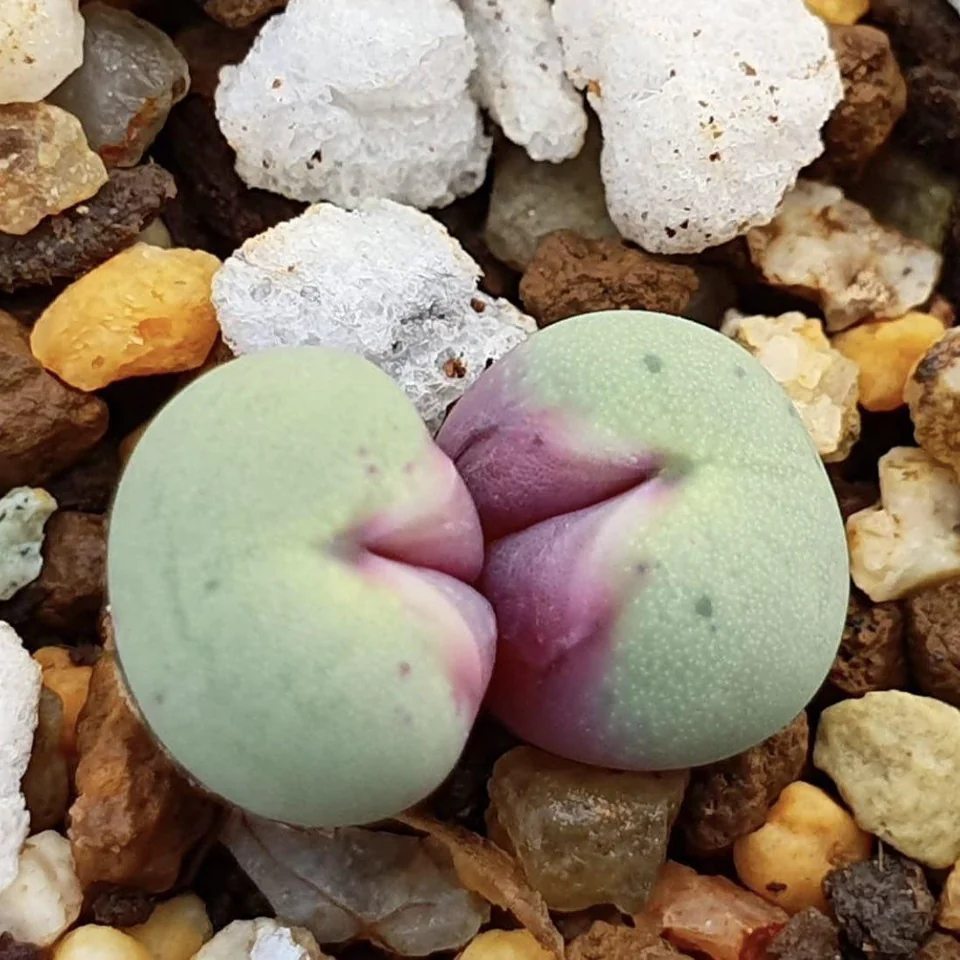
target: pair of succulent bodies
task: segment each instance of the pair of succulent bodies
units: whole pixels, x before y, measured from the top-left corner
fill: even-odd
[[[837,505],[819,456],[781,387],[746,352],[718,333],[685,320],[656,314],[614,313],[574,318],[540,332],[488,369],[452,409],[435,443],[398,386],[365,359],[320,348],[274,350],[237,359],[201,377],[174,398],[149,426],[127,466],[114,504],[109,543],[109,590],[121,666],[144,718],[167,751],[207,789],[261,816],[303,826],[363,824],[394,815],[431,793],[453,768],[483,702],[521,738],[564,757],[616,768],[654,770],[701,765],[747,749],[789,722],[815,693],[833,660],[844,623],[849,582],[845,536]]]

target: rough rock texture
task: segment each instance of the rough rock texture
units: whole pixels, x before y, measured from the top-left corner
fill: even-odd
[[[82,11],[86,23],[83,65],[52,94],[50,100],[80,119],[90,145],[109,165],[132,166],[139,162],[163,125],[172,106],[184,97],[189,87],[189,73],[186,62],[166,33],[130,12],[99,2],[85,4]]]
[[[567,952],[567,960],[667,960],[678,957],[677,951],[665,941],[654,935],[648,924],[628,926],[597,921],[570,943]],[[516,960],[540,960],[540,958],[530,957]],[[492,954],[488,960],[498,960]],[[468,960],[482,960],[479,956]]]
[[[818,909],[809,908],[792,917],[787,925],[776,935],[767,948],[767,955],[770,960],[841,960],[841,954],[838,929],[833,922]]]
[[[914,955],[914,960],[960,960],[960,941],[949,935],[938,933],[932,933],[921,947]]]
[[[906,108],[907,98],[906,83],[894,57],[889,38],[883,31],[866,25],[834,26],[830,32],[832,45],[837,56],[844,84],[844,98],[833,112],[824,130],[825,153],[814,169],[828,171],[843,179],[857,177],[866,164],[887,140]]]
[[[156,904],[155,898],[135,889],[112,886],[108,886],[93,897],[90,907],[90,913],[96,923],[108,926],[128,927],[146,922],[154,911]]]
[[[529,881],[540,892],[551,909],[569,912],[611,902],[625,912],[636,912],[646,903],[666,854],[666,846],[689,778],[686,770],[659,774],[615,772],[566,761],[530,747],[518,747],[497,760],[489,786],[491,805],[487,813],[493,840],[514,851]]]
[[[173,110],[160,139],[160,144],[176,170],[183,201],[221,243],[215,251],[227,255],[246,241],[285,220],[291,219],[303,211],[304,205],[273,193],[247,187],[235,170],[236,155],[222,134],[210,103],[202,97],[190,95]]]
[[[932,66],[921,66],[907,70],[906,77],[910,109],[904,119],[901,130],[903,138],[922,154],[934,158],[949,170],[955,171],[960,161],[960,75],[948,69]]]
[[[310,930],[321,943],[341,943],[357,938],[368,939],[404,956],[424,956],[434,952],[459,948],[469,941],[489,917],[489,904],[462,886],[448,854],[420,838],[348,828],[323,833],[296,830],[274,822],[235,815],[221,838],[244,870],[283,917]]]
[[[654,253],[691,253],[731,240],[751,226],[768,222],[801,169],[821,153],[820,129],[842,96],[841,78],[824,24],[792,0],[745,0],[732,11],[709,0],[694,0],[669,9],[657,0],[617,0],[611,3],[558,0],[553,12],[563,40],[567,71],[578,87],[585,88],[603,126],[605,140],[602,167],[610,213],[622,234]]]
[[[42,488],[16,487],[0,499],[0,601],[8,600],[39,576],[43,563],[41,548],[43,544],[45,523],[57,507],[56,501]]]
[[[247,26],[262,18],[271,12],[285,6],[288,0],[201,0],[205,12],[218,21],[230,27],[239,28]]]
[[[13,882],[18,870],[18,859],[22,845],[28,835],[29,817],[20,784],[29,762],[34,732],[37,724],[41,681],[41,669],[23,649],[20,639],[12,627],[0,620],[0,757],[0,893]]]
[[[210,826],[213,810],[209,801],[197,795],[177,772],[132,711],[125,698],[119,669],[113,653],[104,653],[95,665],[89,695],[79,726],[79,762],[75,778],[78,795],[69,812],[70,826],[68,831],[79,876],[85,888],[96,881],[138,887],[149,892],[164,892],[177,880],[183,856]]]
[[[43,947],[49,946],[75,922],[80,913],[83,897],[83,892],[75,871],[69,842],[55,831],[48,830],[31,837],[26,842],[20,856],[16,879],[0,893],[0,929],[11,934],[17,940]]]
[[[67,762],[63,747],[64,705],[57,694],[44,685],[41,690],[38,711],[38,723],[35,732],[30,762],[22,780],[21,786],[30,816],[30,832],[34,833],[61,826],[69,803],[71,786]]]
[[[676,826],[688,850],[696,856],[708,856],[729,851],[735,840],[761,826],[770,807],[784,788],[799,777],[806,762],[809,742],[809,730],[806,714],[802,712],[789,726],[750,750],[724,761],[694,770]]]
[[[857,589],[851,590],[847,617],[839,650],[829,675],[830,684],[847,696],[856,697],[872,691],[903,688],[907,684],[908,678],[904,633],[904,612],[898,603],[872,603]]]
[[[960,329],[954,328],[946,332],[926,353],[914,370],[905,387],[904,394],[914,424],[916,441],[932,457],[960,472]]]
[[[42,483],[52,475],[74,464],[101,439],[107,428],[107,407],[102,401],[69,388],[45,371],[30,353],[27,331],[10,315],[0,311],[0,490],[20,485]]]
[[[576,156],[582,147],[587,124],[587,117],[581,98],[564,72],[563,54],[549,0],[459,0],[468,31],[477,47],[477,70],[473,80],[475,93],[480,104],[488,110],[510,140],[524,147],[533,160],[559,162]]]
[[[960,931],[960,872],[955,865],[943,885],[937,907],[937,925],[943,929],[951,931],[955,933]]]
[[[887,853],[880,859],[844,866],[831,874],[824,880],[824,891],[840,927],[845,944],[870,956],[889,957],[910,957],[932,930],[935,904],[922,870],[917,864]]]
[[[858,367],[834,349],[824,333],[821,321],[793,312],[774,317],[762,316],[745,316],[734,310],[728,313],[720,331],[732,338],[759,360],[790,396],[807,430],[825,462],[836,462],[846,458],[859,437],[861,425],[858,407]]]
[[[194,956],[193,960],[324,960],[325,956],[313,936],[305,929],[298,927],[288,927],[271,918],[259,918],[255,920],[233,922],[221,931]]]
[[[634,309],[682,315],[698,285],[697,276],[692,268],[655,258],[616,239],[592,240],[567,229],[550,235],[542,241],[521,282],[520,293],[525,309],[543,326],[580,314],[616,309]]]
[[[87,272],[136,241],[139,234],[176,193],[173,177],[157,164],[146,164],[129,170],[115,169],[108,181],[89,201],[57,215],[47,218],[27,234],[20,236],[0,234],[0,290],[12,292],[24,287],[53,284],[56,280],[73,279]]]
[[[771,224],[751,229],[747,236],[751,258],[767,283],[815,301],[824,309],[828,331],[842,330],[865,318],[897,318],[930,297],[939,277],[942,259],[936,251],[876,222],[866,209],[848,200],[838,188],[811,180],[801,180],[787,196]]]
[[[76,118],[58,107],[44,103],[0,105],[0,160],[5,174],[0,181],[0,232],[21,235],[28,233],[47,216],[58,213],[94,196],[109,178],[101,159],[89,148],[80,123]]]
[[[906,601],[907,623],[907,648],[913,676],[920,690],[928,695],[960,707],[960,581],[952,580],[940,586],[920,592]]]
[[[8,933],[2,933],[0,937],[0,960],[45,960],[42,949],[31,944],[27,944],[17,941]]]
[[[101,514],[107,512],[119,474],[120,466],[116,445],[109,439],[97,445],[89,454],[73,466],[51,478],[45,486],[48,491],[57,501],[61,511],[78,511]]]
[[[533,321],[502,300],[493,301],[476,291],[480,270],[439,223],[427,215],[389,201],[371,201],[352,213],[328,204],[314,206],[300,217],[247,242],[223,267],[214,281],[213,298],[226,344],[239,355],[279,345],[324,345],[361,354],[395,378],[432,429],[439,427],[448,406],[459,398],[490,362],[510,350],[535,329]]]
[[[834,780],[860,826],[908,856],[936,869],[951,866],[960,856],[960,810],[952,799],[960,788],[960,711],[937,700],[899,691],[868,692],[863,698],[845,700],[824,710],[818,727],[813,762]]]
[[[221,24],[205,18],[195,22],[190,21],[173,35],[175,45],[186,60],[190,73],[190,96],[199,95],[209,104],[212,116],[213,103],[221,68],[227,64],[234,65],[242,61],[249,51],[259,31],[259,24],[253,24],[245,28],[225,29]],[[214,126],[219,131],[214,117]]]
[[[906,67],[922,63],[940,66],[960,72],[960,20],[951,6],[952,0],[871,0],[871,17],[887,30],[896,47],[899,59]]]
[[[953,471],[934,460],[921,449],[910,447],[894,447],[881,457],[879,463],[881,502],[849,517],[846,525],[853,582],[875,602],[899,599],[921,589],[933,586],[960,575],[960,484]]]
[[[608,214],[600,166],[602,140],[597,122],[592,122],[588,128],[583,149],[575,158],[558,164],[534,162],[523,150],[509,143],[499,145],[495,154],[492,191],[483,238],[486,244],[495,256],[516,270],[523,271],[533,258],[541,241],[554,231],[564,229],[592,239],[617,236],[617,230]]]
[[[5,0],[0,15],[0,104],[15,102],[35,102],[44,98],[82,62],[84,22],[78,11],[78,0]]]
[[[476,61],[476,50],[465,29],[463,17],[453,0],[367,0],[361,8],[351,0],[293,0],[285,12],[268,21],[242,65],[224,67],[216,97],[217,115],[225,136],[237,152],[237,171],[249,186],[269,189],[295,199],[312,202],[326,200],[351,208],[370,197],[383,197],[423,208],[443,206],[477,189],[484,177],[491,142],[484,134],[480,113],[468,90],[468,80]]]
[[[47,526],[43,554],[43,568],[38,578],[9,601],[0,605],[0,617],[15,626],[26,640],[33,641],[51,635],[72,643],[93,636],[104,596],[106,555],[105,518],[99,515],[62,510],[53,515]]]

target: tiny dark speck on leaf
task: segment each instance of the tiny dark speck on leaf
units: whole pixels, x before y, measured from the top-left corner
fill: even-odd
[[[32,548],[29,544],[24,546],[20,547],[19,552],[20,556],[24,557],[28,556],[31,552]]]
[[[6,519],[7,513],[6,509],[2,511],[0,511],[0,522],[2,522]]]
[[[398,673],[400,677],[407,677],[411,672],[411,666],[408,662],[404,661],[398,665]]]
[[[643,363],[650,372],[655,373],[659,373],[663,368],[663,362],[660,357],[654,354],[646,354],[643,358]]]
[[[165,694],[162,692],[157,692],[154,696],[155,703],[159,706],[163,705],[165,702]]]
[[[734,372],[736,377],[741,379],[746,377],[746,370],[739,364],[734,364]]]
[[[713,606],[711,598],[707,595],[703,595],[696,601],[695,610],[698,615],[707,618],[713,617]]]
[[[219,579],[213,578],[205,581],[203,586],[206,593],[214,593],[221,585]]]

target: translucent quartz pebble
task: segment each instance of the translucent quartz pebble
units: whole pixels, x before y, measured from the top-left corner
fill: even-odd
[[[138,163],[164,124],[172,106],[185,96],[189,87],[189,71],[185,60],[167,35],[151,24],[129,12],[98,2],[84,5],[83,16],[86,22],[83,65],[51,95],[50,100],[80,118],[90,144],[109,165],[132,166]]]
[[[471,36],[477,45],[478,67],[474,83],[478,99],[502,128],[509,139],[525,148],[533,160],[557,162],[576,156],[583,144],[588,119],[581,98],[564,72],[562,51],[549,0],[459,0]]]
[[[79,0],[3,0],[0,4],[0,104],[19,102],[35,102],[44,98],[72,72],[80,66],[83,58],[84,22],[78,11]]]
[[[58,213],[94,196],[109,179],[103,162],[89,147],[80,122],[64,110],[45,103],[19,103],[0,106],[0,232],[21,235],[28,233],[46,217]]]
[[[478,107],[469,94],[468,83],[477,55],[455,0],[292,0],[286,11],[269,21],[241,65],[224,67],[216,97],[217,116],[224,134],[237,153],[237,171],[246,183],[304,201],[328,200],[352,208],[368,197],[384,197],[422,208],[442,206],[477,189],[484,177],[490,148]]]
[[[372,200],[351,213],[325,203],[248,241],[226,262],[214,280],[213,300],[226,343],[238,355],[282,345],[323,345],[359,353],[383,369],[401,385],[431,428],[438,428],[449,405],[459,398],[491,361],[497,359],[536,330],[533,321],[503,300],[492,300],[476,291],[480,269],[435,218],[387,200]]]
[[[324,832],[293,829],[274,822],[235,815],[222,838],[238,862],[284,919],[310,930],[321,944],[341,943],[356,938],[372,939],[401,956],[420,956],[461,947],[470,940],[489,917],[489,904],[463,887],[448,855],[422,838],[351,828]]]

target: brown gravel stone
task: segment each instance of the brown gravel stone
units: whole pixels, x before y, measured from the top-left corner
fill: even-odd
[[[259,24],[243,29],[231,29],[210,20],[204,20],[177,33],[173,40],[188,64],[190,75],[190,94],[202,96],[212,102],[219,82],[219,71],[223,66],[237,64],[243,60],[259,32]]]
[[[776,936],[768,947],[768,960],[841,960],[841,954],[838,929],[832,921],[817,909],[809,908],[792,917],[788,924]]]
[[[960,943],[954,937],[940,933],[933,933],[924,943],[914,956],[914,960],[960,960]]]
[[[944,250],[944,264],[942,272],[940,288],[945,297],[954,304],[960,304],[960,198],[954,206]]]
[[[105,588],[106,537],[105,519],[100,515],[58,510],[47,523],[43,548],[44,561],[40,576],[17,593],[14,597],[0,605],[0,618],[14,626],[25,640],[32,643],[52,636],[72,644],[95,634]]]
[[[806,714],[802,712],[790,725],[750,750],[731,758],[693,771],[677,825],[686,847],[692,854],[702,856],[718,854],[729,850],[735,840],[761,826],[770,807],[784,788],[799,778],[807,758],[809,731]]]
[[[543,326],[577,315],[603,310],[641,309],[681,315],[698,286],[697,277],[691,268],[655,258],[616,239],[591,239],[566,229],[547,236],[540,244],[520,283],[520,294],[527,311]]]
[[[219,252],[228,254],[248,239],[302,212],[305,205],[266,191],[247,188],[235,170],[235,154],[221,132],[210,102],[202,96],[191,95],[174,108],[160,138],[160,147],[164,156],[177,173],[183,204],[194,211],[203,223],[223,244]]]
[[[960,72],[960,19],[947,0],[871,0],[871,18],[887,30],[897,51],[899,61],[904,66],[923,64],[940,66]]]
[[[89,697],[80,720],[78,736],[79,764],[76,773],[77,799],[69,810],[70,826],[68,832],[82,886],[100,882],[111,883],[156,894],[170,889],[177,880],[184,854],[210,829],[214,806],[199,794],[179,774],[132,711],[125,698],[119,668],[113,653],[105,653],[94,668]]]
[[[833,112],[824,130],[825,153],[815,169],[829,171],[840,178],[855,177],[888,138],[906,107],[907,86],[894,56],[888,36],[881,30],[865,25],[831,27],[831,42],[838,59],[844,84],[844,98]]]
[[[876,483],[868,481],[852,481],[844,479],[838,472],[838,467],[828,468],[831,483],[835,492],[842,517],[844,521],[852,514],[872,506],[880,501],[879,487]]]
[[[66,758],[62,750],[62,737],[64,717],[63,703],[58,695],[45,686],[41,688],[39,706],[39,720],[34,736],[30,762],[21,784],[30,817],[30,832],[33,834],[58,827],[62,822],[69,804],[70,792],[70,782]]]
[[[288,0],[206,0],[202,0],[202,6],[207,14],[225,25],[237,28],[247,26],[272,12],[286,6]]]
[[[0,490],[24,484],[37,485],[75,463],[100,440],[107,428],[108,415],[106,405],[96,397],[69,388],[43,369],[30,352],[27,331],[10,315],[0,311]]]
[[[575,938],[567,949],[567,960],[662,960],[679,960],[680,955],[672,946],[642,926],[632,927],[599,921],[593,924],[589,930]]]
[[[904,613],[899,603],[873,603],[855,587],[851,592],[845,625],[839,650],[829,674],[829,683],[848,696],[860,696],[871,691],[901,689],[907,685],[908,675],[904,637]]]
[[[57,501],[59,510],[91,513],[105,513],[109,506],[119,477],[120,463],[116,444],[111,440],[105,439],[78,463],[49,481],[44,487]]]
[[[0,960],[41,960],[44,955],[44,951],[37,947],[30,944],[26,944],[15,941],[9,933],[2,933],[0,937]]]
[[[90,907],[90,911],[94,922],[103,925],[121,927],[135,926],[147,922],[156,904],[155,899],[138,890],[114,886],[110,886],[94,894]]]
[[[907,648],[913,674],[918,686],[923,693],[960,707],[960,581],[953,580],[937,587],[920,592],[906,601],[907,619]]]
[[[909,108],[898,131],[904,140],[926,157],[932,157],[950,171],[960,166],[960,74],[941,67],[921,66],[907,70],[906,79],[908,88]]]
[[[165,170],[154,163],[113,172],[109,180],[93,198],[58,215],[47,218],[26,235],[18,236],[0,233],[0,289],[9,292],[35,285],[48,285],[63,279],[71,280],[86,273],[136,241],[138,235],[176,193],[174,178]]]

